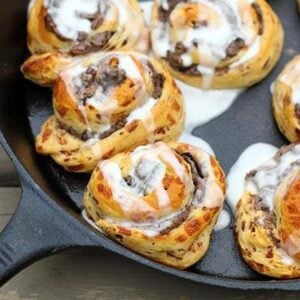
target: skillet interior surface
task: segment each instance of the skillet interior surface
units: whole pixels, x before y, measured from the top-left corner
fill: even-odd
[[[1,42],[0,55],[0,127],[14,153],[39,186],[58,203],[69,211],[79,219],[82,206],[81,201],[89,176],[68,173],[58,166],[49,158],[37,155],[34,150],[34,138],[39,131],[42,124],[52,112],[51,101],[51,90],[39,87],[23,79],[19,71],[19,67],[23,60],[29,55],[26,49],[26,19],[27,1],[15,0],[1,0],[0,5],[0,38]],[[225,113],[209,123],[194,130],[194,134],[208,141],[215,151],[218,158],[225,170],[227,172],[243,150],[250,144],[258,142],[265,142],[279,146],[288,143],[279,132],[272,116],[270,86],[279,72],[287,61],[300,51],[300,40],[298,36],[300,25],[300,18],[297,13],[295,0],[274,0],[270,3],[281,19],[286,33],[284,52],[279,63],[271,74],[265,80],[241,94],[232,107]],[[212,242],[205,258],[187,271],[192,274],[201,274],[226,280],[235,279],[239,282],[247,281],[254,284],[258,281],[261,283],[274,282],[250,270],[242,260],[234,242],[232,223],[229,228],[213,234]]]

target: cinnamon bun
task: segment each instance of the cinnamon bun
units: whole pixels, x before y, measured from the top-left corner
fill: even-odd
[[[202,150],[186,144],[173,143],[167,144],[160,142],[145,146],[141,146],[130,152],[120,153],[108,160],[101,161],[94,171],[84,195],[84,206],[88,217],[105,233],[113,239],[134,251],[159,262],[178,268],[186,268],[195,263],[204,256],[208,248],[211,234],[216,222],[217,217],[222,209],[225,196],[225,183],[224,174],[216,159]]]
[[[172,75],[188,84],[196,87],[222,89],[248,87],[262,80],[271,70],[279,59],[283,45],[283,30],[279,19],[265,0],[238,0],[230,1],[218,0],[214,1],[202,0],[155,0],[152,12],[151,36],[154,53],[170,71]]]
[[[276,80],[274,85],[273,98],[273,105],[274,115],[280,130],[287,139],[292,142],[300,141],[300,55],[298,55],[287,64],[281,73]]]
[[[59,164],[71,172],[90,172],[96,167],[98,161],[140,145],[161,140],[167,141],[177,137],[181,133],[184,122],[184,107],[181,93],[172,77],[162,67],[157,61],[138,53],[130,52],[117,52],[95,54],[83,57],[79,62],[74,64],[60,73],[54,85],[53,98],[54,115],[47,120],[36,140],[36,148],[39,153],[50,156]]]
[[[236,218],[236,231],[237,241],[243,257],[249,266],[259,273],[273,277],[280,278],[293,278],[300,277],[300,144],[291,144],[293,145],[282,147],[273,159],[247,174],[244,193],[237,207]]]
[[[66,52],[71,55],[81,55],[101,50],[132,50],[146,52],[149,46],[149,35],[145,25],[142,13],[137,0],[124,0],[120,1],[116,0],[32,0],[29,6],[28,13],[28,47],[32,53],[44,53],[59,50]]]

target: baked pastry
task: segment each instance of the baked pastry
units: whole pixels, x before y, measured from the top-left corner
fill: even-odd
[[[265,0],[247,0],[225,1],[218,0],[214,1],[204,0],[155,0],[152,12],[151,37],[154,53],[170,71],[172,75],[188,84],[196,87],[205,88],[223,89],[248,87],[262,80],[272,69],[281,55],[283,44],[283,30],[279,19]]]
[[[83,58],[79,57],[72,57],[66,54],[59,51],[47,52],[49,53],[37,54],[33,55],[26,60],[21,66],[21,70],[25,78],[39,85],[53,87],[61,71],[68,68],[77,63]]]
[[[202,150],[186,144],[173,143],[167,144],[160,142],[159,143],[138,147],[132,152],[121,153],[108,160],[102,161],[94,171],[84,195],[84,205],[88,217],[105,233],[113,239],[134,251],[159,262],[178,268],[187,268],[195,263],[204,256],[208,248],[211,234],[223,205],[225,196],[225,183],[224,174],[216,159]]]
[[[249,266],[259,273],[278,278],[293,278],[300,277],[300,144],[291,144],[293,145],[283,147],[272,160],[266,163],[249,173],[246,178],[245,191],[237,207],[236,216],[236,233],[237,241],[243,257]]]
[[[290,142],[300,141],[300,73],[300,55],[298,55],[287,64],[281,73],[276,80],[274,85],[273,98],[273,105],[274,115],[280,130],[286,137]]]
[[[145,25],[142,13],[137,0],[34,0],[30,2],[28,13],[28,47],[32,53],[41,53],[50,52],[54,50],[59,50],[67,52],[71,55],[81,55],[101,50],[132,50],[146,52],[149,46],[149,35]]]
[[[181,133],[184,122],[184,107],[181,93],[172,77],[162,67],[157,61],[139,53],[129,52],[116,52],[112,53],[100,53],[83,57],[79,61],[60,73],[54,85],[53,98],[54,115],[47,120],[36,140],[36,148],[39,153],[50,156],[67,170],[75,172],[90,172],[96,167],[98,161],[140,145],[161,140],[169,140],[176,137]]]

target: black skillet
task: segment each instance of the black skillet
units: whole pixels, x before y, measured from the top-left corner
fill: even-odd
[[[84,189],[88,181],[88,175],[80,175],[67,173],[49,158],[39,156],[34,150],[34,138],[45,119],[52,113],[51,102],[51,91],[34,85],[23,79],[19,71],[19,66],[28,54],[25,43],[26,31],[26,13],[28,1],[18,0],[0,0],[0,141],[12,160],[19,174],[23,193],[16,212],[8,225],[0,235],[0,283],[2,284],[23,268],[37,260],[68,248],[85,246],[104,248],[156,269],[193,281],[219,286],[246,289],[273,289],[300,290],[300,280],[279,281],[264,277],[250,270],[240,257],[234,242],[232,227],[213,234],[212,242],[209,251],[203,260],[185,271],[178,270],[153,262],[130,251],[110,240],[97,232],[83,220],[80,213],[82,207],[81,200]],[[286,33],[285,50],[280,62],[272,74],[261,83],[242,94],[229,111],[206,125],[194,130],[194,134],[202,137],[212,145],[226,172],[246,146],[256,142],[265,142],[280,146],[287,142],[279,133],[272,117],[269,86],[287,61],[300,51],[300,40],[299,36],[300,19],[296,13],[296,0],[274,0],[270,2],[284,24]]]

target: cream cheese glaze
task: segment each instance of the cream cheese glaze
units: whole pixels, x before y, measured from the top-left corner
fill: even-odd
[[[69,92],[78,103],[78,107],[85,121],[87,130],[89,137],[92,141],[113,126],[111,123],[111,115],[118,106],[117,102],[113,97],[114,88],[110,88],[106,90],[100,85],[97,88],[93,96],[86,99],[86,104],[84,105],[78,98],[75,91],[82,88],[84,84],[82,80],[82,74],[89,68],[103,68],[103,72],[107,66],[107,61],[113,58],[117,58],[119,62],[118,65],[118,69],[125,73],[126,78],[130,78],[136,87],[136,99],[138,106],[130,112],[126,119],[128,124],[136,120],[141,120],[143,123],[148,133],[149,142],[154,142],[153,134],[156,127],[153,118],[151,110],[156,105],[157,101],[148,94],[143,77],[136,63],[130,55],[119,53],[113,55],[108,53],[109,54],[92,54],[90,61],[96,60],[97,63],[90,64],[89,61],[82,63],[80,61],[72,67],[62,72],[60,76],[67,82]],[[93,132],[87,117],[86,108],[88,105],[92,106],[100,112],[101,112],[101,126],[98,132]],[[145,57],[136,53],[135,56],[144,62]],[[149,70],[142,62],[141,66],[144,67],[145,72],[149,72]]]
[[[229,226],[229,225],[231,221],[231,217],[229,213],[225,210],[222,210],[219,216],[216,224],[214,228],[215,231],[220,231],[224,229]]]
[[[158,0],[157,4],[169,13],[168,23],[163,20],[157,20],[152,26],[152,47],[156,55],[162,58],[167,58],[169,52],[173,54],[177,45],[180,42],[187,50],[180,57],[184,67],[196,66],[198,72],[204,76],[204,80],[202,88],[208,88],[215,72],[215,67],[224,59],[228,56],[228,50],[234,41],[242,42],[245,49],[239,58],[229,65],[229,68],[235,68],[256,56],[259,52],[261,44],[261,39],[256,30],[250,10],[253,0],[213,1],[198,0],[190,2],[194,5],[195,14],[197,8],[198,18],[194,27],[186,22],[182,14],[189,1],[180,2],[173,7],[171,11],[167,1],[162,0]]]
[[[178,86],[182,92],[185,104],[186,116],[186,121],[184,131],[179,139],[179,141],[190,144],[203,149],[212,155],[215,155],[213,150],[209,143],[198,137],[192,135],[192,131],[194,128],[205,124],[216,118],[228,110],[234,102],[237,97],[245,90],[243,89],[213,90],[205,90],[193,87],[182,82],[183,81],[175,80]],[[151,9],[153,1],[148,1],[140,3],[140,4],[143,11],[146,23],[150,24]],[[168,9],[168,2],[164,0],[161,4],[166,9]]]
[[[278,150],[278,148],[272,145],[263,143],[257,143],[251,145],[244,150],[236,161],[231,168],[228,174],[227,179],[228,188],[227,191],[227,202],[231,208],[234,213],[236,209],[236,206],[242,195],[244,191],[245,187],[245,178],[248,173],[252,170],[258,167],[264,163],[272,158]]]
[[[246,181],[246,191],[263,199],[264,203],[270,210],[274,210],[274,195],[278,187],[282,180],[284,180],[288,172],[295,168],[299,169],[300,163],[300,145],[295,145],[292,149],[281,155],[277,155],[273,158],[267,162],[256,169],[254,174],[248,177]]]
[[[141,200],[141,196],[154,191],[159,199],[160,210],[166,211],[161,218],[155,218],[150,221],[137,222],[117,219],[110,216],[102,216],[106,219],[125,228],[137,228],[142,229],[144,234],[150,237],[156,236],[162,231],[170,227],[174,222],[178,218],[190,207],[203,207],[214,208],[220,206],[223,198],[223,194],[220,188],[214,180],[214,176],[209,155],[204,152],[200,152],[194,148],[190,147],[190,152],[201,171],[201,182],[195,187],[186,170],[172,151],[163,143],[155,143],[157,144],[137,147],[131,154],[132,169],[129,174],[134,178],[135,186],[131,187],[126,184],[121,174],[120,167],[111,160],[106,160],[99,163],[99,168],[107,183],[110,187],[113,193],[114,199],[119,203],[123,210],[132,212],[134,210],[151,214],[153,209],[146,201]],[[165,174],[166,168],[166,163],[171,166],[176,174],[185,183],[185,187],[192,194],[187,203],[176,212],[171,212],[168,196],[162,190],[162,180]],[[221,217],[221,226],[226,220],[226,216]],[[85,211],[82,215],[86,218]]]
[[[190,131],[198,126],[204,125],[225,112],[229,109],[234,102],[237,97],[245,90],[243,89],[215,90],[204,90],[193,87],[186,84],[178,80],[175,81],[182,92],[184,97],[186,112],[186,127],[188,131]]]
[[[278,235],[282,237],[281,248],[278,248],[283,263],[287,265],[292,265],[297,263],[293,257],[296,254],[300,252],[300,240],[298,234],[290,234],[285,239],[283,234],[284,228],[277,228],[281,224],[280,215],[277,205],[281,205],[276,201],[289,201],[285,199],[288,188],[300,173],[300,144],[292,144],[279,150],[270,145],[265,145],[257,144],[249,148],[245,152],[239,162],[240,165],[248,159],[259,156],[265,161],[261,163],[249,173],[247,175],[243,185],[243,190],[245,194],[249,194],[262,208],[258,210],[262,212],[256,221],[261,226],[270,224],[270,215],[275,214],[277,221],[271,221],[272,226],[278,231]],[[295,213],[289,209],[292,219]],[[263,153],[262,157],[259,153]]]
[[[202,139],[192,135],[193,128],[200,126],[210,121],[226,111],[233,103],[237,96],[243,92],[243,89],[225,90],[203,90],[192,87],[183,83],[184,82],[176,81],[183,94],[186,108],[186,123],[185,130],[180,139],[181,142],[187,143],[203,149],[214,156],[214,152],[210,145]],[[220,215],[216,230],[220,230],[228,226],[230,222],[230,215],[224,210]],[[140,3],[144,13],[149,19],[150,13],[150,2]],[[142,114],[142,116],[146,112],[150,111],[146,109]],[[149,21],[146,17],[146,21],[149,25]],[[167,1],[166,3],[163,5],[167,5]]]
[[[103,9],[103,1],[95,0],[88,0],[84,1],[84,6],[82,0],[45,0],[44,3],[45,8],[47,8],[48,15],[50,15],[57,28],[57,29],[62,36],[67,39],[76,40],[80,32],[89,33],[92,29],[92,21],[82,16],[86,15],[91,15],[96,14],[99,9],[100,13]]]
[[[98,17],[101,23],[105,21],[112,22],[117,22],[119,26],[130,26],[129,31],[130,29],[131,34],[137,37],[141,35],[140,19],[131,8],[128,0],[124,0],[120,1],[116,0],[84,0],[86,1],[78,0],[44,0],[44,5],[47,10],[49,16],[51,16],[52,20],[61,36],[67,39],[73,40],[77,40],[80,33],[84,33],[88,34],[97,28],[93,27],[93,21],[94,17]]]

